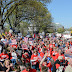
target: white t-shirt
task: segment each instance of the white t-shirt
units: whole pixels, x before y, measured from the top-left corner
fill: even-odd
[[[11,55],[12,55],[12,59],[17,59],[17,54],[14,52],[12,52]]]

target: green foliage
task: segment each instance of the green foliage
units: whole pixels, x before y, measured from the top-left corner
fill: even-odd
[[[25,35],[27,34],[27,32],[29,24],[27,22],[23,22],[23,21],[19,24],[21,25],[17,27],[21,27],[19,29],[22,34]]]
[[[52,22],[52,18],[50,13],[45,6],[45,3],[49,3],[52,1],[50,0],[11,0],[9,1],[11,2],[7,3],[8,4],[3,7],[7,9],[8,10],[4,13],[4,17],[3,22],[7,21],[8,18],[10,18],[10,22],[9,23],[11,22],[12,27],[18,27],[20,29],[21,28],[22,29],[24,27],[28,28],[29,24],[33,23],[30,21],[33,21],[35,26],[37,26],[37,30],[40,30],[40,32],[43,31],[47,32],[45,31],[47,31],[47,27],[50,26],[51,22]],[[21,22],[24,22],[29,23],[25,25],[27,26],[23,26],[26,24],[24,23],[25,24],[21,26],[21,24],[20,26]],[[8,5],[10,6],[7,6]]]
[[[67,30],[72,31],[72,27],[71,27]]]
[[[51,28],[47,30],[49,34],[50,33],[53,33],[55,31]]]
[[[46,32],[48,28],[48,26],[49,28],[52,21],[52,18],[50,13],[47,14],[43,17],[38,17],[38,20],[36,21],[38,24],[38,26],[40,26],[38,30],[43,31],[45,31]]]
[[[11,26],[7,25],[4,27],[6,28],[5,31],[8,32],[9,32],[10,28],[10,27]]]
[[[65,31],[64,28],[58,28],[57,32],[59,33],[63,33]]]

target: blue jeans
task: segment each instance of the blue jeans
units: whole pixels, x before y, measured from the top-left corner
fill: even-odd
[[[11,59],[11,61],[15,66],[16,62],[16,59]]]

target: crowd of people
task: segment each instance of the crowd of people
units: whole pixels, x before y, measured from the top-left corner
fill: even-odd
[[[1,34],[0,39],[0,72],[2,71],[3,72],[72,72],[72,41],[71,37],[70,39],[65,39],[63,36],[59,37],[58,37],[54,34],[53,33],[50,37],[49,35],[44,36],[41,38],[39,34],[34,34],[34,36],[32,37],[26,37],[22,36],[21,38],[17,36],[19,35],[13,33],[11,34]]]

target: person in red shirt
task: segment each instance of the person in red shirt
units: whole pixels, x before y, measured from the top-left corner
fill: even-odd
[[[52,42],[53,41],[50,41],[49,48],[51,49],[53,45]]]
[[[0,54],[0,58],[1,60],[8,59],[9,58],[8,54],[7,54],[5,49],[4,48],[3,53]]]
[[[36,72],[36,70],[31,68],[31,64],[29,63],[26,64],[26,69],[21,72]]]
[[[38,53],[36,49],[34,49],[34,55],[33,53],[31,57],[32,67],[34,69],[39,70],[39,62]]]
[[[40,55],[43,59],[45,53],[47,53],[47,50],[44,48],[43,48],[41,53],[40,54]]]
[[[51,56],[55,62],[58,57],[57,56],[58,52],[57,51],[57,47],[54,47],[52,52]]]
[[[63,59],[65,59],[64,54],[63,54],[61,49],[59,49],[57,55],[56,55],[58,59],[59,56],[63,56]]]

